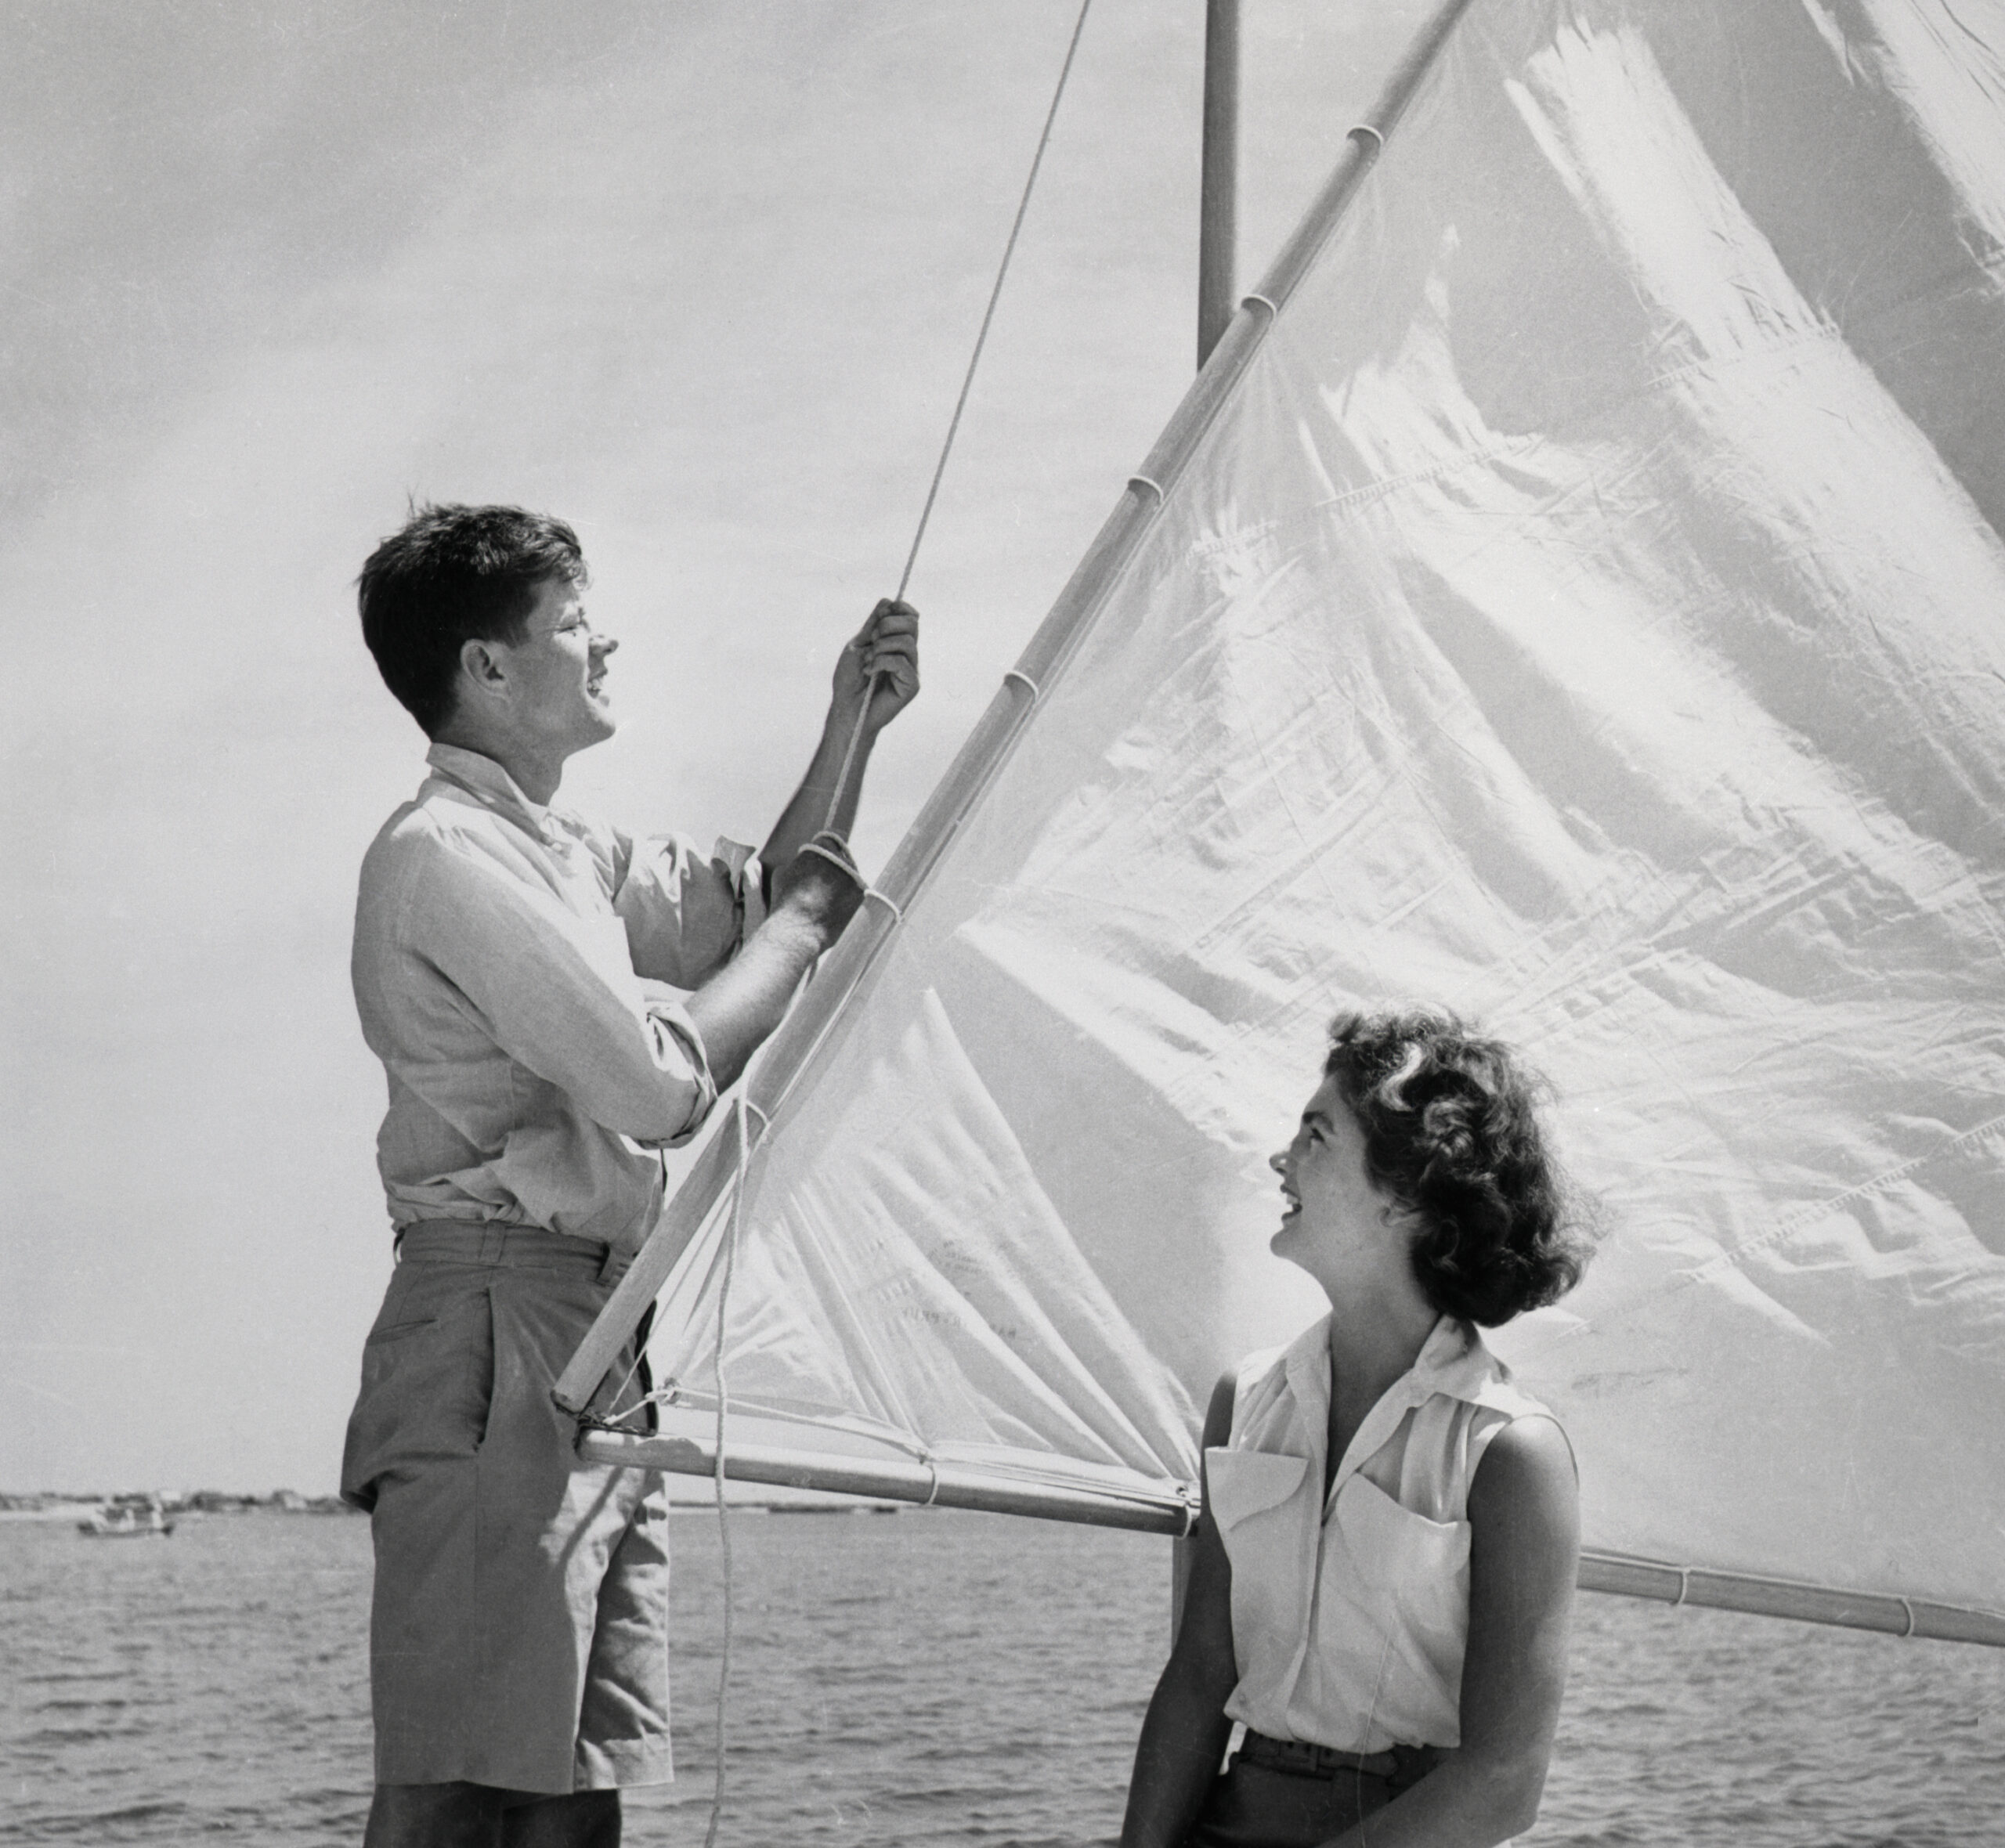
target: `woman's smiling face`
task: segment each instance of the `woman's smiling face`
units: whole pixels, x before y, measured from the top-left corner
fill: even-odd
[[[1403,1263],[1409,1236],[1398,1201],[1371,1180],[1367,1171],[1364,1131],[1331,1078],[1325,1077],[1308,1102],[1293,1139],[1269,1162],[1280,1178],[1286,1209],[1270,1247],[1276,1254],[1298,1265],[1325,1284],[1396,1253]]]

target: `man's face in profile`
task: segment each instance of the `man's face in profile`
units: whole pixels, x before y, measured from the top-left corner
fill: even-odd
[[[552,577],[538,585],[520,642],[490,644],[507,667],[513,692],[511,716],[518,735],[546,749],[566,756],[612,736],[619,724],[604,688],[609,656],[619,644],[614,638],[596,633],[587,619],[580,587],[566,579]]]

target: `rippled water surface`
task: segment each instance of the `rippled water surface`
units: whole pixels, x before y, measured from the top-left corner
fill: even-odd
[[[724,1843],[1066,1844],[1104,1843],[1117,1827],[1133,1739],[1167,1638],[1168,1549],[1163,1542],[1036,1522],[935,1511],[890,1516],[737,1514],[732,1526],[737,1597]],[[359,1841],[369,1778],[364,1631],[370,1575],[367,1525],[359,1518],[262,1514],[185,1521],[171,1539],[86,1541],[63,1524],[0,1524],[0,1841],[104,1844],[240,1839],[282,1847]],[[1748,1848],[2005,1848],[2005,1653],[1588,1597],[1581,1601],[1572,1687],[1536,1848],[1718,1844]],[[699,1843],[710,1792],[721,1560],[714,1516],[691,1512],[675,1521],[678,1785],[629,1796],[629,1843]]]

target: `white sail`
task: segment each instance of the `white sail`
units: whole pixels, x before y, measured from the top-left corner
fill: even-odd
[[[771,1114],[742,1212],[724,1354],[735,1403],[887,1438],[918,1455],[1143,1485],[1194,1474],[1194,1406],[1234,1356],[1289,1336],[1320,1308],[1312,1285],[1266,1253],[1277,1200],[1266,1163],[1313,1082],[1331,1012],[1397,999],[1445,1002],[1523,1048],[1555,1083],[1562,1146],[1613,1229],[1581,1289],[1494,1337],[1577,1448],[1588,1546],[1700,1568],[2005,1612],[2005,9],[1995,0],[1475,0],[1447,31],[1380,155],[1226,341],[1162,480],[1133,490],[1017,690],[1035,702],[992,765],[975,752],[956,796],[839,972],[854,988]],[[667,1371],[707,1387],[722,1274],[721,1211],[693,1243],[663,1302]]]

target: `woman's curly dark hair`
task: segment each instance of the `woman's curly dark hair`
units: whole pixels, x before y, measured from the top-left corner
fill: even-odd
[[[1557,1300],[1578,1281],[1594,1245],[1588,1213],[1549,1157],[1534,1106],[1546,1088],[1501,1042],[1472,1033],[1450,1012],[1418,1010],[1341,1014],[1332,1022],[1326,1070],[1363,1130],[1368,1175],[1418,1221],[1411,1259],[1421,1288],[1436,1311],[1489,1327]]]

